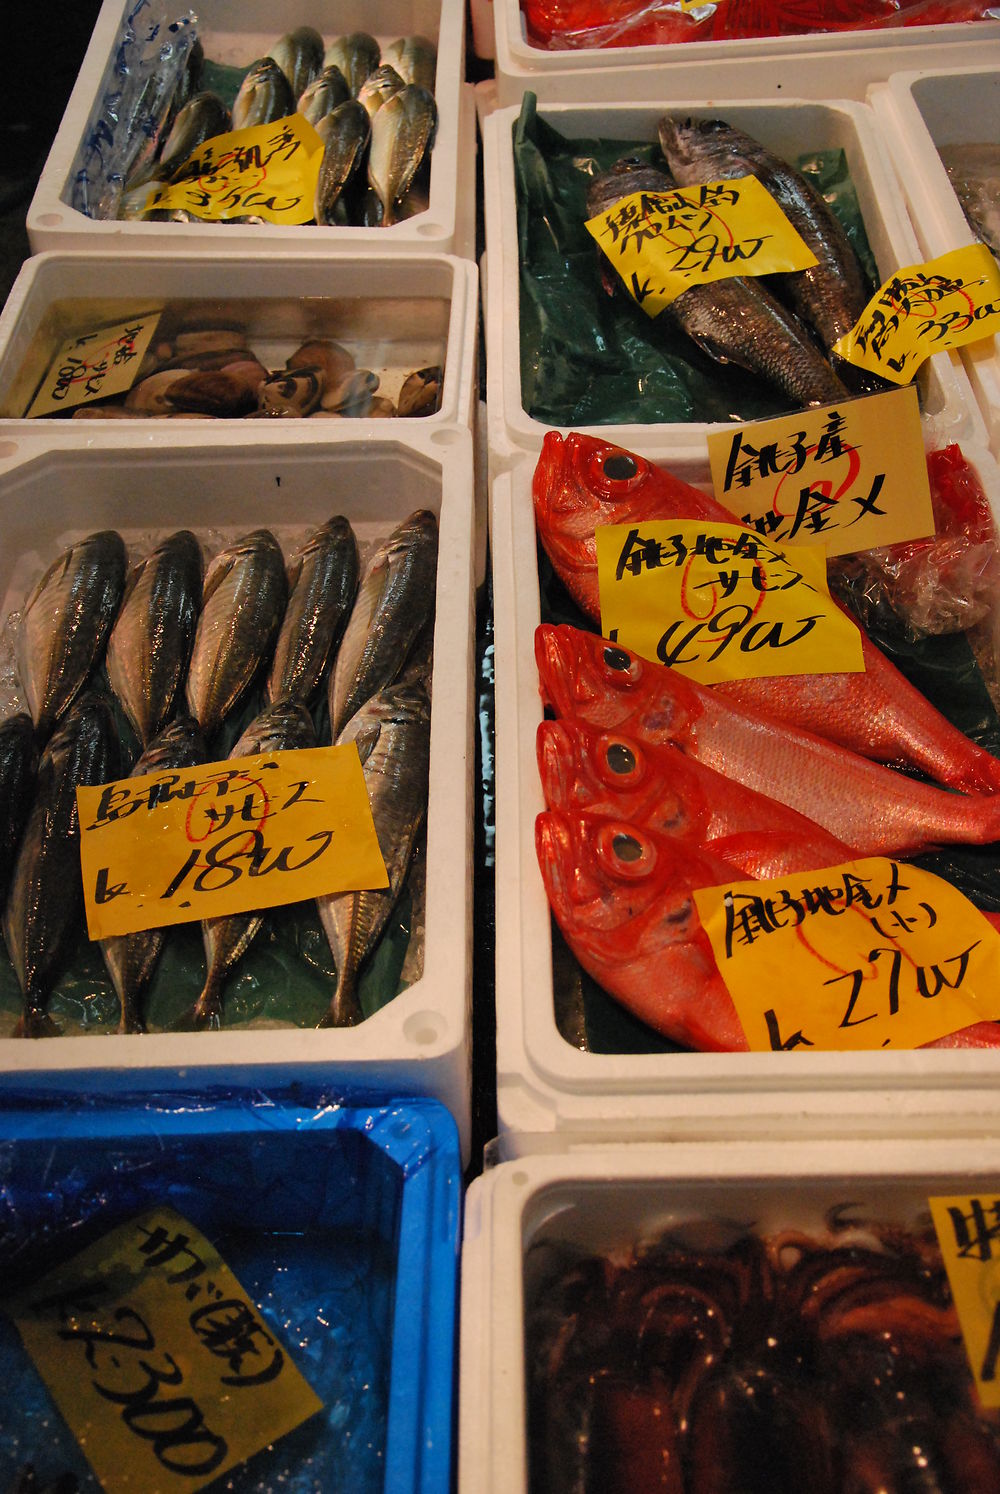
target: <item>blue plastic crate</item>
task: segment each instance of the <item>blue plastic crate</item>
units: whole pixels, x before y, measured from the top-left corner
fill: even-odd
[[[441,1494],[451,1483],[454,1349],[462,1174],[456,1128],[448,1111],[435,1102],[415,1099],[362,1108],[314,1094],[211,1093],[116,1097],[36,1096],[0,1104],[0,1276],[6,1296],[153,1205],[170,1205],[210,1238],[325,1405],[322,1411],[231,1474],[219,1476],[212,1489],[335,1494]],[[100,1487],[22,1346],[11,1320],[0,1317],[0,1373],[5,1390],[0,1426],[0,1487],[7,1488],[30,1462],[41,1485],[70,1470],[84,1492]]]

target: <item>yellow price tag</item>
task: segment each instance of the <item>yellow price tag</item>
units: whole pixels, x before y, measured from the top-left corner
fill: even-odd
[[[988,1192],[977,1195],[929,1198],[930,1209],[980,1404],[986,1408],[1000,1408],[1000,1378],[997,1373],[1000,1356],[1000,1196]]]
[[[296,114],[283,119],[213,137],[202,144],[178,171],[182,178],[151,194],[145,211],[181,209],[201,219],[223,220],[246,216],[261,217],[271,222],[298,225],[313,221],[316,185],[324,150],[322,139],[303,116]]]
[[[862,671],[864,666],[858,627],[831,598],[827,587],[825,555],[813,546],[778,547],[740,525],[665,520],[597,527],[596,538],[602,633],[645,657],[669,665],[701,683],[774,675]]]
[[[286,750],[77,789],[81,834],[81,860],[89,934],[94,939],[282,905],[336,892],[388,886],[356,744],[332,747]]]
[[[4,1305],[59,1409],[106,1492],[154,1490],[159,1494],[201,1489],[322,1409],[322,1404],[210,1242],[195,1227],[170,1208],[157,1208],[111,1232]]]
[[[990,250],[981,243],[957,249],[929,261],[901,269],[884,283],[864,310],[854,328],[834,344],[834,353],[897,384],[908,384],[923,361],[932,354],[989,337],[1000,330],[1000,268]]]
[[[693,893],[700,918],[752,1050],[874,1050],[918,1047],[980,1021],[1000,1019],[1000,936],[987,919],[952,885],[920,868],[873,856],[817,871],[763,881],[741,881]]]
[[[125,392],[130,389],[160,320],[162,310],[153,310],[115,324],[98,326],[64,342],[52,359],[44,377],[25,414],[28,419],[49,415],[104,397]]]
[[[933,534],[935,527],[916,389],[909,387],[783,417],[707,436],[714,496],[760,534],[777,543],[818,544],[831,556],[900,543]]]
[[[691,286],[734,276],[754,276],[807,268],[818,261],[774,199],[754,176],[663,191],[634,192],[585,224],[621,278],[632,298],[653,318]]]

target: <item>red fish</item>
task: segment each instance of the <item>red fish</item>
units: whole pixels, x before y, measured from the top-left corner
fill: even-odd
[[[673,746],[643,742],[621,730],[602,731],[577,719],[541,722],[535,745],[544,796],[550,810],[569,812],[582,811],[626,820],[664,835],[673,836],[720,857],[746,877],[762,879],[839,864],[854,859],[857,852],[801,814],[712,770]]]
[[[873,760],[910,766],[941,783],[972,793],[1000,792],[1000,762],[954,727],[912,686],[860,629],[865,670],[727,681],[711,688],[746,706],[825,737]],[[648,522],[657,519],[690,519],[733,524],[739,520],[709,496],[635,454],[577,432],[564,437],[547,433],[533,480],[536,526],[542,543],[560,577],[580,607],[600,623],[595,530],[600,524]]]
[[[653,1029],[681,1044],[704,1051],[746,1051],[746,1037],[700,921],[692,894],[699,887],[722,886],[734,879],[734,867],[716,855],[625,821],[596,815],[547,812],[536,817],[536,854],[552,911],[569,946],[582,967],[614,998]],[[979,1022],[925,1046],[955,1048],[1000,1046],[1000,1022]]]
[[[760,710],[748,711],[666,667],[642,659],[620,646],[574,628],[543,625],[536,630],[535,649],[543,698],[559,716],[575,716],[602,728],[621,727],[645,741],[670,744],[723,775],[794,808],[862,855],[908,855],[944,843],[985,844],[1000,840],[1000,797],[955,794],[915,781],[811,733],[768,717]]]
[[[694,888],[732,881],[732,869],[722,860],[622,821],[547,812],[536,818],[536,852],[552,911],[576,959],[604,989],[655,1030],[687,1046],[718,1052],[747,1048],[746,1039],[731,998],[717,969],[708,938],[702,929],[691,894]]]

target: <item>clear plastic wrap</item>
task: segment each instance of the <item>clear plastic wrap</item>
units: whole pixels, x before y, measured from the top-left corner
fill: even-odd
[[[816,0],[706,0],[702,5],[693,0],[521,0],[530,43],[551,50],[653,45],[888,28],[998,19],[1000,9],[977,0],[838,0],[833,4],[821,4]]]
[[[341,1094],[290,1095],[276,1090],[108,1096],[37,1093],[5,1104],[0,1113],[0,1252],[7,1294],[29,1286],[51,1268],[153,1206],[171,1206],[209,1239],[323,1402],[322,1410],[214,1484],[219,1489],[407,1494],[446,1486],[450,1457],[453,1346],[461,1172],[454,1122],[441,1105],[423,1100],[390,1100],[359,1106]],[[0,1454],[0,1487],[97,1490],[99,1486],[8,1319],[0,1320],[0,1350],[5,1382],[5,1439]]]
[[[166,127],[178,89],[184,89],[188,63],[198,45],[195,13],[144,0],[136,0],[127,11],[96,102],[78,148],[71,175],[71,206],[92,218],[115,218],[124,182],[148,155],[151,159]]]

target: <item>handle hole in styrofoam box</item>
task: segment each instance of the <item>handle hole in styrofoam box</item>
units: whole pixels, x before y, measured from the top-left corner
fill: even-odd
[[[444,1025],[439,1015],[428,1010],[410,1015],[403,1024],[403,1033],[407,1040],[417,1046],[428,1047],[438,1042],[444,1034]]]

